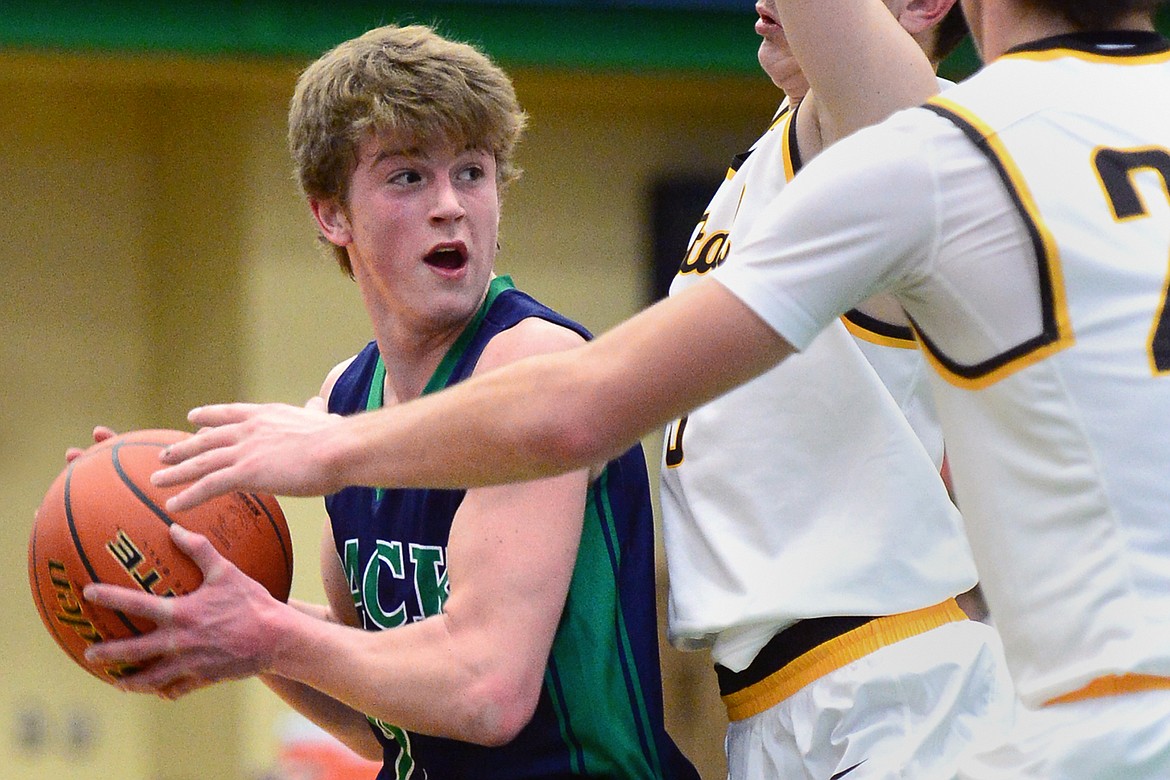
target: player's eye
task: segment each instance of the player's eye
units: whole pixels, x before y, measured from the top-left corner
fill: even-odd
[[[457,174],[457,180],[467,182],[477,181],[485,177],[486,173],[482,165],[474,164],[462,168]]]
[[[422,175],[418,172],[414,170],[405,170],[396,172],[389,177],[389,182],[398,185],[405,185],[416,184],[422,181]]]

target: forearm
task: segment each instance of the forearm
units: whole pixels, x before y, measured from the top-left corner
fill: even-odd
[[[320,448],[321,465],[337,484],[394,487],[474,487],[533,479],[602,463],[633,445],[643,436],[776,364],[792,348],[720,285],[711,282],[663,300],[594,341],[576,349],[523,360],[414,401],[347,418],[311,445]]]
[[[368,715],[409,730],[489,745],[509,742],[530,719],[539,699],[550,652],[578,554],[589,474],[580,471],[556,478],[466,491],[451,522],[446,553],[446,574],[453,585],[440,614],[381,631],[360,630],[356,614],[350,628],[309,620],[289,611],[269,614],[263,633],[278,643],[268,668],[327,693]],[[352,606],[350,584],[332,546],[331,533],[322,538],[322,575],[334,614],[345,615]],[[522,539],[526,545],[500,544],[501,539]]]
[[[382,749],[364,715],[350,707],[302,683],[269,674],[259,676],[262,682],[293,709],[335,737],[360,756],[375,761],[382,760]]]
[[[535,686],[523,691],[516,683],[514,648],[487,647],[474,639],[451,636],[446,615],[377,633],[328,624],[286,613],[280,634],[285,637],[277,651],[271,671],[289,684],[344,704],[349,709],[411,731],[482,744],[501,744],[510,740],[531,717],[539,690],[539,674]],[[317,717],[338,717],[324,707]],[[338,726],[348,723],[340,717]],[[543,660],[536,665],[543,671]]]
[[[194,592],[171,599],[124,587],[94,583],[86,587],[85,597],[90,603],[146,617],[159,627],[134,638],[95,643],[86,652],[90,662],[148,663],[144,669],[120,680],[126,690],[182,693],[210,683],[261,675],[296,707],[355,747],[370,749],[357,730],[362,714],[414,731],[484,744],[502,744],[514,737],[534,712],[576,549],[574,545],[533,542],[547,557],[548,568],[499,565],[519,548],[498,544],[499,534],[483,536],[486,526],[502,527],[506,536],[517,536],[506,527],[510,518],[523,530],[548,516],[514,512],[515,505],[504,502],[493,517],[472,524],[469,561],[480,561],[484,577],[457,578],[456,532],[448,549],[450,578],[465,585],[446,599],[445,613],[378,633],[319,618],[298,602],[282,603],[224,559],[207,538],[172,525],[171,540],[201,568],[205,581]],[[576,524],[554,521],[528,535],[562,535],[562,543],[580,536],[580,519]],[[581,512],[579,496],[566,495],[556,517]],[[484,489],[492,493],[532,491],[530,483]],[[583,493],[583,473],[562,478],[580,480]]]
[[[382,750],[364,714],[330,696],[303,683],[273,674],[262,674],[258,678],[281,699],[299,713],[334,736],[356,753],[370,760],[382,760]],[[289,598],[288,605],[304,615],[327,624],[342,625],[329,606]]]
[[[587,377],[581,369],[590,358],[574,350],[521,361],[431,395],[407,403],[347,418],[318,442],[328,466],[342,483],[395,487],[433,487],[462,488],[528,480],[569,471],[603,461],[629,447],[643,431],[607,430],[600,423],[607,418],[597,400],[601,382],[597,376]]]
[[[614,457],[666,423],[772,367],[792,350],[785,340],[717,281],[710,280],[658,303],[594,341],[574,349],[519,360],[436,393],[371,412],[344,417],[282,405],[227,404],[193,409],[188,418],[203,431],[168,448],[160,458],[171,466],[155,472],[151,480],[160,487],[188,484],[165,505],[178,512],[216,495],[245,488],[283,495],[329,495],[347,486],[467,488],[514,483],[596,466]]]

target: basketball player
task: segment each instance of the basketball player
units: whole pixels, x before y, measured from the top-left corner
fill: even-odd
[[[1154,0],[963,0],[963,8],[987,66],[966,83],[832,146],[796,178],[716,277],[653,307],[586,347],[514,365],[435,397],[358,419],[337,420],[310,409],[226,405],[192,411],[193,422],[217,426],[167,455],[176,464],[161,482],[203,477],[173,502],[177,508],[238,485],[311,493],[360,482],[458,484],[529,478],[592,460],[773,366],[868,295],[890,289],[910,315],[927,352],[954,481],[990,610],[1001,633],[1018,693],[1027,706],[1009,740],[963,772],[970,778],[1164,778],[1170,776],[1170,485],[1170,307],[1166,307],[1170,227],[1170,102],[1170,42],[1153,32]],[[442,450],[420,444],[445,440]]]
[[[956,511],[940,478],[942,442],[926,382],[926,365],[900,309],[872,301],[830,326],[802,354],[668,426],[661,473],[661,503],[670,581],[670,637],[683,649],[711,648],[730,722],[726,743],[730,778],[832,777],[855,766],[853,777],[952,777],[960,755],[975,742],[994,738],[1010,720],[1013,701],[998,637],[990,627],[964,620],[954,597],[971,588],[977,577]],[[967,31],[955,0],[864,5],[815,31],[836,36],[802,68],[793,58],[784,30],[776,21],[776,0],[759,2],[760,64],[786,96],[768,131],[735,163],[704,213],[670,292],[677,295],[720,266],[793,175],[836,138],[937,93],[933,70],[920,53],[901,51],[909,30],[936,66]],[[915,701],[914,706],[891,707],[890,698]],[[848,535],[855,541],[844,550],[839,541]]]
[[[165,646],[105,644],[98,654],[164,656],[124,686],[176,696],[212,680],[259,674],[288,703],[363,754],[385,762],[379,778],[697,778],[697,774],[664,730],[655,608],[653,527],[646,469],[639,446],[614,458],[559,476],[514,485],[470,490],[392,490],[348,486],[325,499],[331,522],[323,540],[322,569],[329,607],[281,606],[224,562],[203,538],[177,531],[176,541],[205,569],[205,585],[189,603],[140,602],[132,591],[93,590],[88,598],[132,611],[168,612],[162,621],[181,633]],[[330,373],[320,394],[340,416],[391,407],[529,355],[564,350],[585,341],[585,330],[517,290],[507,277],[494,275],[501,187],[517,176],[511,153],[526,121],[507,76],[480,52],[421,27],[387,26],[343,43],[308,68],[299,79],[290,112],[290,144],[312,212],[343,270],[358,282],[376,340]],[[197,659],[216,655],[223,666],[215,678],[196,671]],[[227,626],[250,625],[260,633],[248,637]]]
[[[1170,94],[1170,42],[1152,32],[1152,0],[964,0],[964,9],[988,67],[938,98],[834,145],[797,178],[717,277],[642,314],[588,347],[517,365],[453,393],[362,420],[336,421],[310,410],[226,406],[194,411],[193,421],[223,425],[171,454],[172,461],[215,448],[165,476],[173,481],[213,472],[174,503],[181,506],[237,483],[311,489],[365,481],[438,484],[536,476],[595,456],[775,365],[874,290],[892,290],[912,318],[929,356],[955,484],[991,611],[1002,634],[1017,690],[1027,707],[1009,741],[965,769],[968,778],[1163,778],[1170,775],[1170,534],[1165,522],[1170,452],[1170,334],[1165,303],[1170,214],[1170,104],[1150,97]],[[441,451],[411,443],[450,435]],[[476,459],[504,443],[514,456]],[[537,402],[521,391],[534,384],[544,389]]]
[[[731,777],[830,777],[854,767],[860,777],[895,773],[953,775],[958,753],[1005,720],[1011,700],[994,631],[964,619],[953,598],[974,584],[975,574],[957,516],[938,475],[942,444],[925,393],[923,361],[898,310],[886,307],[881,316],[899,316],[895,324],[853,311],[848,322],[860,342],[837,322],[802,357],[679,421],[668,434],[663,501],[672,584],[672,633],[680,646],[712,646],[730,718],[728,757]],[[836,137],[937,92],[932,68],[898,24],[915,34],[938,61],[965,32],[953,0],[861,5],[862,15],[824,6],[818,11],[832,20],[850,19],[850,33],[861,40],[824,48],[808,70],[814,93],[792,57],[771,2],[760,4],[761,64],[788,97],[772,127],[718,192],[695,236],[675,289],[713,269],[795,171]],[[865,540],[848,556],[836,549],[838,538],[851,532],[860,517],[866,520]],[[930,446],[926,452],[906,418],[908,413]],[[912,706],[890,707],[893,690]],[[854,56],[846,69],[841,48]],[[804,393],[784,392],[799,383]]]

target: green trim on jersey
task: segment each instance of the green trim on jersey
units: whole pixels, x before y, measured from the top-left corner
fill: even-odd
[[[471,339],[474,337],[488,310],[500,293],[507,289],[514,289],[514,283],[509,275],[493,277],[484,300],[476,313],[444,356],[436,370],[422,391],[423,395],[443,389]],[[386,368],[380,353],[374,368],[366,403],[366,410],[371,411],[382,407],[384,403],[384,384]]]
[[[490,307],[499,294],[508,289],[514,289],[514,284],[510,276],[505,275],[494,277],[491,281],[484,301],[473,317],[446,353],[422,392],[422,396],[444,388],[467,347],[476,334]],[[381,408],[384,404],[384,387],[386,368],[382,357],[379,353],[373,372],[367,396],[366,410],[371,411]],[[375,500],[380,501],[386,492],[386,488],[377,488]]]
[[[489,285],[485,299],[478,311],[446,353],[429,381],[422,391],[423,395],[441,390],[446,387],[451,375],[470,342],[477,334],[481,324],[494,301],[503,291],[515,288],[512,279],[506,275],[494,277]]]
[[[386,368],[380,353],[375,364],[368,392],[366,404],[366,411],[372,411],[381,408],[384,402],[384,385],[386,373]]]
[[[590,488],[586,504],[582,536],[564,611],[553,643],[545,684],[560,722],[561,733],[573,756],[573,770],[582,774],[631,778],[664,775],[651,721],[646,706],[615,578],[620,564],[620,549],[607,492],[608,468]],[[614,625],[611,615],[616,615],[617,636],[608,629]],[[604,754],[594,748],[606,743]],[[605,633],[598,635],[597,627],[604,627]],[[614,744],[620,738],[625,744]],[[636,693],[631,701],[630,690]]]

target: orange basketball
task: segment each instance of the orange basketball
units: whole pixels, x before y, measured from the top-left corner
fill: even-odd
[[[170,430],[141,430],[120,435],[92,446],[66,466],[50,487],[35,517],[29,548],[29,578],[34,601],[45,626],[60,647],[77,663],[106,683],[116,680],[134,669],[86,663],[83,653],[92,643],[138,635],[154,629],[152,622],[89,604],[82,598],[82,589],[89,582],[103,582],[137,588],[163,596],[188,594],[202,583],[202,572],[170,539],[168,528],[174,522],[207,537],[218,551],[283,602],[289,597],[293,568],[292,545],[284,515],[275,498],[264,494],[230,493],[180,513],[167,513],[164,501],[182,488],[156,488],[148,477],[161,467],[159,451],[191,434]]]

